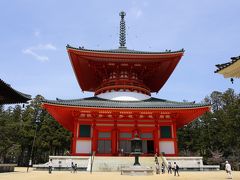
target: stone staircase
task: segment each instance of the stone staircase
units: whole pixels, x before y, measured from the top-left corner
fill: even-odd
[[[112,157],[107,157],[95,156],[93,164],[93,172],[100,171],[104,172],[105,171],[121,171],[122,168],[125,168],[133,165],[134,161],[134,157],[130,156],[128,157],[124,156]],[[154,157],[140,157],[140,161],[139,159],[141,165],[154,168],[155,166]]]
[[[164,160],[164,164],[168,164],[170,161],[173,167],[174,162],[176,162],[180,168],[180,170],[189,171],[200,171],[219,170],[221,166],[215,165],[217,166],[211,165],[203,165],[202,157],[165,157],[165,160],[158,156],[158,160],[160,164],[160,166]],[[95,157],[93,164],[93,172],[100,171],[121,171],[122,168],[125,168],[133,165],[134,161],[134,157],[121,157],[123,156],[115,157],[105,157],[97,156],[99,157]],[[140,157],[139,161],[142,166],[151,167],[149,168],[155,169],[155,164],[154,157]]]

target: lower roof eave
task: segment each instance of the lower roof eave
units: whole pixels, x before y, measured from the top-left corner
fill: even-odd
[[[206,108],[210,109],[211,107],[211,105],[207,105],[191,107],[109,107],[91,106],[85,106],[69,105],[50,103],[45,102],[44,101],[43,106],[48,105],[57,107],[68,108],[86,109],[105,110],[111,110],[115,111],[120,110],[129,110],[140,111],[145,110],[149,111],[150,110],[154,111],[163,110],[190,110]]]
[[[179,128],[190,123],[206,112],[210,110],[210,106],[199,107],[195,108],[156,108],[152,109],[140,108],[134,108],[136,109],[130,108],[126,109],[120,108],[107,108],[85,107],[79,107],[49,104],[45,103],[43,106],[63,127],[73,132],[74,127],[74,119],[73,117],[75,112],[81,111],[81,110],[86,112],[86,109],[90,113],[95,113],[99,111],[106,112],[120,112],[122,111],[134,113],[139,113],[143,112],[143,114],[147,112],[148,113],[159,113],[161,116],[161,113],[166,114],[177,114],[178,118],[176,118],[176,124],[177,128]]]

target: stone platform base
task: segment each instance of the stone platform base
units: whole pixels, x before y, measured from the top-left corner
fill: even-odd
[[[0,164],[0,173],[7,172],[14,172],[15,165],[16,166],[18,165],[16,164]]]
[[[173,167],[174,162],[176,162],[180,168],[181,171],[209,171],[220,170],[220,166],[218,165],[204,165],[203,162],[203,158],[201,157],[166,157],[167,162],[171,162],[171,163]]]
[[[125,169],[133,166],[134,160],[134,156],[95,156],[92,168],[92,172],[105,172],[116,171],[121,172],[123,168],[130,172],[132,171]],[[201,171],[220,170],[220,165],[215,166],[209,165],[203,165],[202,157],[165,157],[164,163],[168,164],[170,161],[173,167],[174,162],[176,162],[180,168],[181,171]],[[48,158],[52,159],[54,170],[71,170],[71,162],[77,164],[78,170],[83,171],[90,171],[91,163],[91,158],[88,156],[51,156]],[[140,156],[139,159],[140,164],[145,167],[149,167],[151,169],[155,170],[155,164],[154,157],[144,157]],[[48,170],[48,163],[44,163],[46,164],[32,165],[37,170]],[[158,158],[160,164],[162,164],[163,159]]]
[[[87,169],[90,165],[90,158],[87,156],[49,156],[49,159],[53,159],[52,160],[53,169],[59,171],[71,171],[71,167],[72,161],[74,165],[77,164],[77,171],[86,171]],[[36,170],[48,170],[48,162],[44,164],[41,164],[33,165],[33,168]]]
[[[131,176],[138,175],[153,175],[153,171],[154,172],[152,168],[143,166],[131,166],[123,168],[121,170],[121,175],[133,175]]]

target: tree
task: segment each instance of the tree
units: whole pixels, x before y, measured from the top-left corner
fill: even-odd
[[[42,163],[48,160],[49,155],[63,155],[65,151],[70,150],[70,145],[71,133],[66,130],[61,126],[42,108],[41,103],[44,97],[38,95],[30,102],[31,103],[24,108],[17,104],[14,108],[10,107],[6,110],[0,105],[0,161],[2,158],[2,162],[16,162],[20,165],[27,165],[31,152],[35,131],[37,129],[36,142],[33,150],[33,163]],[[36,129],[36,119],[38,119],[40,123],[38,124]]]
[[[225,159],[231,159],[233,163],[240,161],[240,100],[240,96],[235,93],[233,89],[229,89],[223,93],[216,91],[212,92],[211,95],[205,98],[204,102],[212,102],[212,110],[206,113],[193,122],[179,129],[178,132],[179,149],[181,153],[185,155],[190,154],[194,154],[198,155],[203,156],[206,163],[219,163]]]

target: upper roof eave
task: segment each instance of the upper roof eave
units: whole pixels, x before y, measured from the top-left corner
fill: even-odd
[[[101,53],[124,54],[132,54],[137,55],[135,54],[148,55],[160,55],[173,54],[177,54],[184,55],[182,54],[186,51],[183,49],[177,51],[165,50],[167,51],[157,52],[141,51],[131,50],[126,48],[122,48],[107,50],[98,50],[86,49],[83,47],[78,47],[80,48],[73,47],[69,45],[66,46],[67,50],[73,49],[71,50],[76,50],[82,52],[88,52]]]

